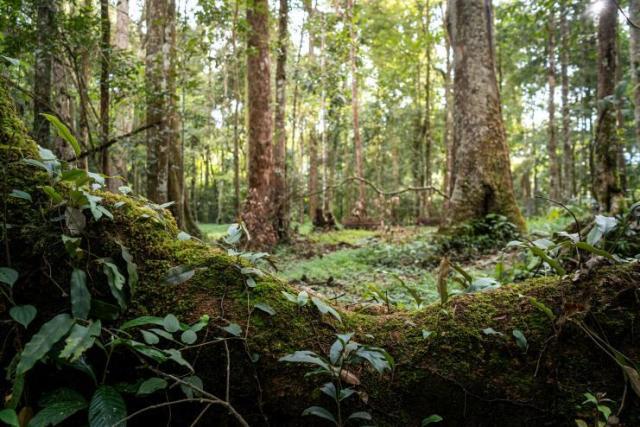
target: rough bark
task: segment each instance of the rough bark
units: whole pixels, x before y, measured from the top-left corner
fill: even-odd
[[[100,79],[99,83],[100,91],[100,138],[101,144],[105,144],[109,141],[110,121],[110,83],[109,79],[111,55],[111,49],[110,40],[111,28],[109,16],[109,0],[100,0],[100,14],[101,32],[100,55]],[[110,154],[108,146],[101,150],[101,172],[108,177],[112,175]],[[107,177],[107,186],[112,191],[116,189],[112,180]]]
[[[560,200],[561,194],[561,172],[557,148],[557,133],[555,113],[556,107],[555,101],[556,81],[556,60],[555,13],[551,12],[547,29],[548,35],[548,66],[547,71],[548,89],[549,93],[548,98],[548,130],[547,149],[549,168],[549,194],[551,199],[556,200]]]
[[[449,207],[449,220],[454,223],[482,217],[489,213],[503,214],[521,229],[525,229],[525,224],[514,197],[508,148],[502,116],[494,63],[491,6],[489,0],[476,0],[470,1],[450,0],[448,11],[449,19],[448,28],[454,52],[455,77],[454,82],[454,143],[456,147],[454,170],[456,174],[455,184]]]
[[[73,97],[70,91],[69,71],[60,61],[54,61],[52,73],[53,73],[54,99],[54,109],[57,114],[59,119],[64,123],[69,124],[73,123]],[[72,147],[62,138],[56,135],[53,139],[52,148],[57,157],[65,159],[73,157],[74,153]]]
[[[453,99],[452,92],[452,77],[451,54],[451,46],[449,36],[446,30],[446,14],[442,11],[443,19],[443,24],[445,28],[445,66],[446,66],[444,78],[445,94],[445,109],[444,114],[445,116],[443,134],[443,144],[445,148],[446,156],[445,163],[444,186],[444,192],[449,198],[452,195],[455,182],[455,173],[454,169],[455,157],[455,147],[453,141],[453,114],[452,103]],[[447,200],[445,204],[449,204]]]
[[[274,224],[280,241],[288,240],[289,235],[289,202],[287,180],[286,147],[286,85],[287,81],[286,72],[288,37],[288,0],[280,0],[278,16],[278,40],[277,44],[276,83],[275,117],[274,121],[275,131],[274,164],[274,201],[276,205],[275,220]]]
[[[147,104],[146,118],[148,123],[159,123],[147,131],[147,197],[154,202],[161,204],[168,202],[168,162],[169,152],[168,139],[164,137],[166,123],[165,119],[166,101],[166,89],[167,81],[164,72],[166,59],[164,54],[165,42],[165,31],[166,13],[168,5],[168,0],[147,0],[146,5],[147,38],[146,43],[145,73]]]
[[[626,387],[621,369],[584,334],[578,323],[594,328],[618,351],[635,360],[639,358],[637,323],[640,319],[640,307],[635,296],[640,289],[640,268],[638,264],[598,269],[578,275],[577,279],[552,277],[537,279],[487,292],[452,297],[445,306],[431,305],[416,312],[399,311],[388,315],[372,315],[340,309],[342,324],[323,317],[311,306],[302,309],[284,299],[281,293],[292,288],[268,275],[258,279],[257,287],[247,292],[236,258],[202,243],[176,240],[177,229],[170,218],[162,224],[140,215],[148,211],[140,201],[104,193],[104,204],[114,212],[114,220],[87,221],[87,236],[94,255],[117,258],[121,250],[115,240],[129,248],[140,276],[128,315],[174,313],[181,321],[190,322],[205,314],[210,315],[212,338],[223,333],[217,328],[233,321],[246,331],[246,346],[241,338],[228,340],[232,363],[229,392],[233,406],[253,425],[271,425],[284,426],[315,425],[315,419],[300,417],[304,407],[323,403],[313,389],[324,382],[316,377],[304,378],[308,368],[278,362],[279,357],[302,348],[326,354],[337,332],[355,332],[355,341],[385,347],[396,360],[392,375],[379,376],[365,369],[352,372],[361,382],[357,389],[367,393],[366,404],[354,397],[346,404],[358,409],[370,408],[379,426],[418,426],[423,418],[432,413],[443,415],[448,425],[492,425],[509,426],[570,425],[576,417],[576,406],[584,400],[585,390],[603,393],[618,402]],[[39,308],[36,323],[44,321],[42,314],[69,310],[69,297],[53,284],[53,279],[67,287],[70,267],[65,251],[59,250],[60,225],[41,220],[42,209],[52,209],[49,200],[37,187],[50,182],[47,174],[17,160],[38,154],[0,86],[0,160],[9,167],[1,170],[0,191],[20,188],[34,195],[34,205],[12,197],[0,214],[0,222],[12,224],[0,253],[5,261],[11,253],[21,278],[12,288],[15,301],[27,301]],[[224,394],[226,369],[224,347],[211,344],[185,356],[198,358],[196,369],[207,391]],[[190,425],[203,407],[197,406],[173,407],[170,412],[160,409],[146,414],[144,425],[165,425],[169,418],[174,425]],[[162,285],[167,267],[185,264],[197,270],[192,279],[177,286]],[[623,424],[632,425],[640,410],[638,402],[630,390],[620,418]],[[204,425],[225,424],[226,412],[211,408],[200,422]],[[256,310],[248,317],[247,297],[251,303],[264,302],[276,310],[273,317]],[[510,337],[515,328],[523,331],[529,344],[526,352]],[[41,376],[27,374],[27,391],[44,386]],[[532,297],[555,313],[555,322],[530,302]],[[0,335],[4,340],[12,330],[5,309]],[[63,374],[67,385],[77,386],[86,377]],[[27,393],[22,406],[35,406],[39,396]],[[124,361],[112,365],[109,380],[118,375]],[[0,358],[8,364],[14,352],[9,345]],[[487,335],[481,331],[489,326],[503,335]],[[59,266],[51,272],[44,260]],[[423,338],[423,330],[433,331],[428,340]],[[256,362],[249,361],[251,352],[260,356]],[[7,396],[6,382],[2,381],[0,391]],[[56,189],[65,192],[64,186],[58,183]],[[118,326],[105,321],[104,327]],[[122,201],[121,208],[112,207]]]
[[[634,106],[635,143],[637,147],[640,147],[640,30],[633,25],[629,25],[630,41],[629,39],[631,75],[633,87],[632,98]],[[640,23],[640,0],[629,0],[629,19],[636,24]]]
[[[256,248],[273,246],[279,240],[273,224],[274,204],[272,192],[273,174],[273,150],[272,143],[273,131],[272,114],[270,106],[271,100],[271,86],[269,40],[269,6],[267,0],[249,0],[247,8],[247,21],[249,28],[247,43],[248,119],[249,148],[248,193],[242,216],[250,236],[249,246]]]
[[[239,138],[239,106],[241,94],[240,91],[240,81],[241,77],[240,73],[237,43],[238,13],[239,13],[239,0],[235,0],[233,24],[232,25],[232,49],[234,56],[234,77],[233,81],[234,101],[233,130],[233,169],[234,201],[234,214],[236,218],[240,217],[241,210],[240,189],[240,156],[239,147],[240,143]]]
[[[593,188],[595,197],[602,212],[616,212],[621,209],[622,193],[619,180],[618,161],[618,144],[617,140],[615,106],[605,98],[614,95],[617,57],[616,52],[617,17],[617,7],[614,0],[603,0],[603,6],[598,21],[598,81],[597,88],[598,110],[594,144],[594,183]]]
[[[575,165],[573,147],[571,136],[571,125],[569,97],[569,78],[568,71],[569,61],[570,37],[568,21],[568,15],[567,0],[561,1],[561,19],[560,23],[561,39],[561,51],[560,55],[561,67],[561,83],[562,89],[561,93],[562,109],[562,127],[563,157],[562,180],[565,199],[569,199],[576,195],[575,177]]]
[[[49,122],[40,114],[45,113],[51,113],[50,107],[51,103],[52,84],[53,48],[50,43],[51,37],[55,30],[55,23],[56,5],[54,0],[38,0],[36,3],[36,38],[34,87],[33,108],[34,117],[33,134],[40,144],[46,147],[51,147],[50,128]]]

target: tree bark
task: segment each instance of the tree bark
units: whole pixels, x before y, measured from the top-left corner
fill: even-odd
[[[453,137],[452,90],[451,46],[448,32],[446,32],[447,21],[447,17],[444,11],[442,11],[443,21],[445,32],[444,38],[445,42],[445,64],[446,68],[444,77],[445,95],[445,109],[444,114],[445,116],[443,134],[443,139],[446,155],[445,163],[444,186],[444,192],[449,198],[452,195],[455,182],[455,173],[454,169],[455,157],[455,149]],[[448,199],[444,206],[448,205]]]
[[[603,0],[603,5],[598,22],[598,83],[597,88],[598,110],[594,146],[594,194],[602,212],[609,212],[616,213],[622,208],[621,204],[623,195],[620,186],[618,165],[618,147],[616,131],[616,125],[615,106],[606,98],[614,94],[617,56],[616,51],[617,17],[617,6],[615,0]]]
[[[457,147],[454,167],[456,175],[454,188],[449,209],[449,222],[455,223],[484,216],[489,213],[498,213],[504,215],[523,231],[526,227],[514,196],[508,148],[501,112],[500,99],[495,72],[492,27],[492,13],[490,0],[449,0],[449,19],[448,28],[454,52],[455,77],[454,82],[454,143]]]
[[[288,37],[288,0],[279,0],[277,57],[275,82],[276,84],[275,117],[274,121],[275,129],[274,166],[274,182],[273,189],[276,208],[274,225],[280,241],[286,241],[289,237],[289,202],[287,180],[286,147],[286,85],[287,81],[286,72]]]
[[[33,108],[34,118],[33,131],[33,135],[37,142],[45,147],[52,148],[51,144],[50,129],[49,121],[41,113],[50,113],[52,87],[53,47],[50,42],[52,36],[55,32],[55,22],[56,6],[54,0],[38,0],[36,3],[36,38],[34,87]]]
[[[233,174],[234,196],[234,216],[239,219],[241,213],[240,188],[240,156],[239,147],[240,143],[239,138],[239,118],[240,88],[240,81],[241,77],[240,72],[237,44],[237,34],[239,6],[239,0],[235,0],[233,21],[232,28],[232,49],[234,57],[233,61],[234,67],[234,78],[233,82],[234,96],[233,134]]]
[[[54,106],[55,112],[59,115],[59,119],[64,123],[70,124],[73,123],[73,98],[70,92],[69,71],[64,64],[57,60],[54,60],[52,73],[53,77],[54,95]],[[52,145],[53,151],[59,159],[66,159],[74,156],[74,152],[69,143],[59,136],[54,136]]]
[[[278,240],[277,232],[273,225],[274,203],[272,192],[273,176],[273,149],[272,144],[273,130],[271,106],[271,86],[269,40],[269,7],[268,0],[249,0],[247,8],[247,21],[249,28],[247,47],[248,114],[249,140],[248,194],[242,216],[250,235],[249,246],[255,248],[267,248],[276,244]]]
[[[547,148],[549,167],[549,195],[552,200],[560,200],[561,196],[561,184],[560,180],[561,176],[561,172],[557,149],[557,134],[555,114],[556,68],[555,12],[552,11],[549,17],[549,21],[547,29],[548,35],[548,64],[547,73],[549,97],[548,98],[548,131]]]
[[[630,65],[633,88],[632,94],[632,98],[634,106],[634,125],[635,143],[636,147],[640,147],[640,30],[633,25],[629,25],[629,31],[630,35],[629,46]],[[640,0],[629,0],[629,19],[636,24],[640,23]]]
[[[561,53],[560,57],[561,65],[562,105],[562,129],[563,151],[563,180],[564,198],[567,200],[576,195],[574,150],[571,135],[571,119],[569,97],[569,77],[568,73],[569,61],[570,35],[568,21],[568,15],[567,0],[562,0],[561,5],[561,20],[560,24],[561,36]]]
[[[110,83],[109,79],[111,54],[110,37],[109,0],[100,0],[100,13],[101,33],[100,56],[100,80],[99,84],[100,90],[100,136],[101,144],[105,144],[109,141],[110,119],[110,114],[109,110],[110,104]],[[108,177],[112,176],[111,165],[111,161],[109,153],[109,148],[104,147],[101,153],[101,172]],[[111,190],[115,190],[113,181],[107,177],[107,187]]]

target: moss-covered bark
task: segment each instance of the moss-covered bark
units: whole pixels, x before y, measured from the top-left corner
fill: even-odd
[[[571,425],[584,392],[607,392],[610,399],[619,400],[625,386],[621,370],[568,319],[587,321],[618,350],[637,360],[640,356],[637,344],[639,268],[635,265],[604,269],[581,276],[578,280],[553,278],[539,279],[485,293],[454,297],[446,307],[434,305],[417,312],[375,316],[341,310],[343,324],[321,316],[316,310],[307,307],[300,309],[280,294],[289,287],[267,275],[248,293],[236,258],[194,241],[178,241],[176,227],[170,220],[154,221],[154,212],[131,198],[102,193],[104,205],[114,213],[114,220],[88,221],[86,236],[94,256],[116,256],[120,250],[117,241],[131,249],[140,277],[128,315],[173,313],[185,320],[194,320],[207,313],[216,325],[234,321],[248,331],[247,347],[240,341],[231,341],[231,402],[253,426],[265,424],[260,405],[272,426],[314,424],[316,420],[300,418],[301,410],[312,404],[331,404],[313,389],[321,382],[318,378],[303,378],[307,368],[278,362],[280,357],[295,350],[306,349],[326,353],[337,331],[354,331],[359,342],[385,347],[397,361],[392,373],[383,377],[366,370],[357,373],[368,396],[366,404],[380,426],[419,425],[422,418],[436,412],[444,416],[447,425]],[[70,270],[60,240],[60,224],[47,221],[53,208],[39,186],[47,182],[47,175],[15,160],[36,155],[36,148],[13,111],[4,93],[0,93],[0,154],[3,160],[2,193],[15,188],[31,192],[34,202],[5,197],[6,208],[0,219],[12,224],[1,257],[6,265],[8,247],[12,266],[22,274],[14,289],[17,302],[38,305],[42,317],[65,308],[68,300],[53,283],[49,275],[65,288]],[[221,344],[196,349],[190,356],[207,389],[219,394],[224,389],[225,351]],[[198,268],[192,279],[176,287],[161,284],[166,271],[177,264]],[[176,425],[188,425],[202,408],[174,407],[171,414]],[[639,423],[637,400],[629,391],[622,417],[632,425]],[[529,302],[531,296],[550,307],[560,321],[553,323]],[[222,425],[225,414],[212,410],[205,415],[200,425]],[[248,318],[247,307],[264,301],[277,311],[273,317],[257,310]],[[165,408],[151,413],[140,425],[154,425],[155,420],[166,422],[168,414]],[[520,350],[512,336],[513,329],[520,329],[528,339],[529,351]],[[485,335],[484,328],[492,328],[503,335]],[[4,350],[2,361],[10,360],[12,351]],[[6,322],[0,328],[2,337],[8,336]],[[256,363],[250,362],[249,354],[260,355]],[[433,332],[424,340],[423,330]],[[38,317],[34,324],[46,319]]]

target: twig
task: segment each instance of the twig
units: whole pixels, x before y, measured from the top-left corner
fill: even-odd
[[[631,20],[628,16],[624,11],[617,0],[613,0],[616,5],[617,8],[621,13],[629,25],[635,28],[636,29],[640,29],[640,26]]]
[[[126,139],[137,134],[155,126],[161,123],[159,122],[153,122],[145,125],[125,134],[117,136],[102,144],[90,149],[80,153],[79,155],[70,157],[65,161],[75,161],[83,158],[95,153],[100,152],[108,148],[123,139]]]
[[[207,403],[210,405],[220,405],[229,408],[235,412],[228,403],[218,399],[219,400],[204,398],[186,398],[178,400],[160,403],[143,408],[131,414],[115,423],[114,426],[124,425],[129,420],[143,413],[160,408],[183,403]],[[237,416],[236,418],[242,426],[249,427],[249,424],[236,412]]]

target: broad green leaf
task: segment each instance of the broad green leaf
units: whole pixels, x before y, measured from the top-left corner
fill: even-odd
[[[195,270],[183,265],[182,265],[171,268],[168,272],[166,277],[165,277],[163,282],[168,285],[176,286],[181,284],[187,281],[192,278],[195,273]]]
[[[33,321],[37,313],[37,309],[32,305],[23,305],[21,306],[15,306],[10,309],[9,313],[12,319],[27,328],[29,324]]]
[[[157,335],[153,333],[148,331],[142,330],[141,332],[144,340],[147,344],[152,345],[158,344],[160,340],[158,336]]]
[[[170,359],[174,361],[180,365],[185,367],[189,369],[189,370],[193,372],[194,370],[192,366],[184,359],[180,351],[175,349],[169,349],[165,351],[169,355],[169,359]]]
[[[110,262],[103,260],[103,271],[107,278],[108,283],[112,294],[122,309],[126,308],[126,302],[123,290],[125,279],[123,275],[119,271],[116,265]]]
[[[382,373],[387,370],[391,369],[393,363],[393,359],[387,352],[380,348],[376,347],[364,346],[360,346],[356,352],[356,356],[360,357],[368,361],[371,365],[377,372]]]
[[[341,318],[337,311],[323,301],[316,297],[312,297],[311,299],[314,304],[322,314],[326,314],[328,313],[330,314],[334,317],[340,322],[341,322]]]
[[[82,270],[74,269],[71,275],[70,291],[72,311],[74,317],[85,320],[89,313],[91,305],[91,295],[86,285],[86,273]]]
[[[276,312],[269,304],[262,302],[260,302],[255,304],[255,308],[256,308],[272,316],[276,314]]]
[[[320,387],[320,391],[328,396],[332,399],[338,401],[339,397],[338,392],[335,386],[336,385],[331,382],[329,382],[324,384]]]
[[[0,282],[8,285],[12,287],[18,279],[19,275],[17,271],[11,268],[7,267],[0,267]]]
[[[578,242],[574,245],[578,248],[594,254],[597,255],[613,260],[614,258],[610,253],[605,250],[597,248],[590,244],[585,242]]]
[[[151,324],[159,326],[163,326],[163,318],[159,317],[151,316],[143,316],[130,320],[124,323],[120,326],[120,329],[123,330],[129,329],[135,327]]]
[[[536,246],[529,246],[532,253],[542,259],[560,275],[565,275],[566,271],[557,260],[552,258],[543,250]]]
[[[101,334],[101,323],[99,320],[92,323],[87,327],[83,326],[77,324],[73,326],[69,335],[65,341],[66,345],[60,354],[61,358],[67,359],[72,362],[78,359],[82,354],[93,346],[96,339]]]
[[[59,137],[69,143],[77,156],[81,155],[81,149],[80,145],[77,140],[69,130],[65,124],[60,121],[57,117],[50,114],[41,113],[54,127]]]
[[[110,386],[102,385],[95,392],[91,400],[89,408],[89,423],[90,427],[112,427],[116,425],[125,427],[125,423],[118,423],[127,416],[127,412],[125,403],[122,397],[117,390]]]
[[[308,292],[304,291],[301,291],[297,296],[295,302],[301,307],[305,306],[308,302],[309,298]]]
[[[25,200],[32,202],[32,198],[30,194],[26,192],[21,190],[13,189],[9,195],[11,197],[17,198]]]
[[[64,388],[57,389],[39,402],[43,409],[37,413],[33,419],[29,422],[29,427],[45,427],[51,425],[55,426],[61,423],[68,418],[79,411],[87,408],[87,403],[81,394],[74,390]]]
[[[42,186],[42,190],[46,193],[54,204],[58,204],[64,201],[63,197],[59,194],[59,192],[52,187],[50,186]]]
[[[127,271],[129,283],[129,288],[131,293],[133,293],[138,282],[138,278],[137,265],[134,261],[132,256],[126,247],[121,244],[119,244],[121,248],[121,255],[127,264]]]
[[[167,381],[161,378],[157,377],[153,377],[146,380],[141,384],[136,393],[136,395],[141,396],[151,394],[159,390],[165,389],[168,385]]]
[[[230,334],[237,337],[241,335],[242,334],[242,330],[241,326],[235,323],[232,323],[228,325],[221,328]]]
[[[201,394],[198,390],[204,390],[203,381],[199,377],[195,375],[191,375],[182,379],[188,384],[181,384],[180,387],[183,392],[188,398],[192,398]]]
[[[334,416],[326,409],[322,407],[318,406],[311,406],[303,411],[302,416],[313,415],[330,421],[337,426],[338,424]]]
[[[420,426],[424,427],[430,424],[437,423],[443,421],[442,417],[436,414],[433,414],[428,417],[423,419]]]
[[[6,409],[0,410],[0,421],[1,421],[6,424],[13,427],[20,427],[20,424],[16,413],[14,409],[10,409],[8,408]]]
[[[38,160],[28,158],[26,159],[22,159],[21,162],[29,165],[44,169],[45,171],[50,172],[49,168],[42,162]]]
[[[315,353],[315,352],[303,350],[304,351],[297,351],[293,353],[280,358],[279,361],[283,362],[300,363],[306,363],[315,365],[320,367],[327,371],[331,371],[329,363]]]
[[[185,330],[181,335],[180,340],[184,343],[188,345],[190,345],[196,342],[197,340],[197,334],[192,330]]]
[[[26,345],[21,354],[20,360],[16,369],[16,375],[22,375],[28,371],[51,350],[52,346],[58,342],[62,337],[66,335],[74,324],[74,320],[68,314],[64,313],[58,315],[49,321],[42,325],[40,329],[31,339]]]
[[[180,328],[180,324],[178,320],[175,315],[171,314],[168,314],[163,320],[163,326],[166,331],[172,333],[177,332]]]
[[[353,420],[363,420],[368,421],[372,420],[372,417],[370,413],[365,411],[359,411],[351,414],[348,418],[348,419]]]
[[[515,328],[512,332],[517,344],[520,349],[526,352],[528,348],[528,343],[526,338],[524,334],[521,330]]]

